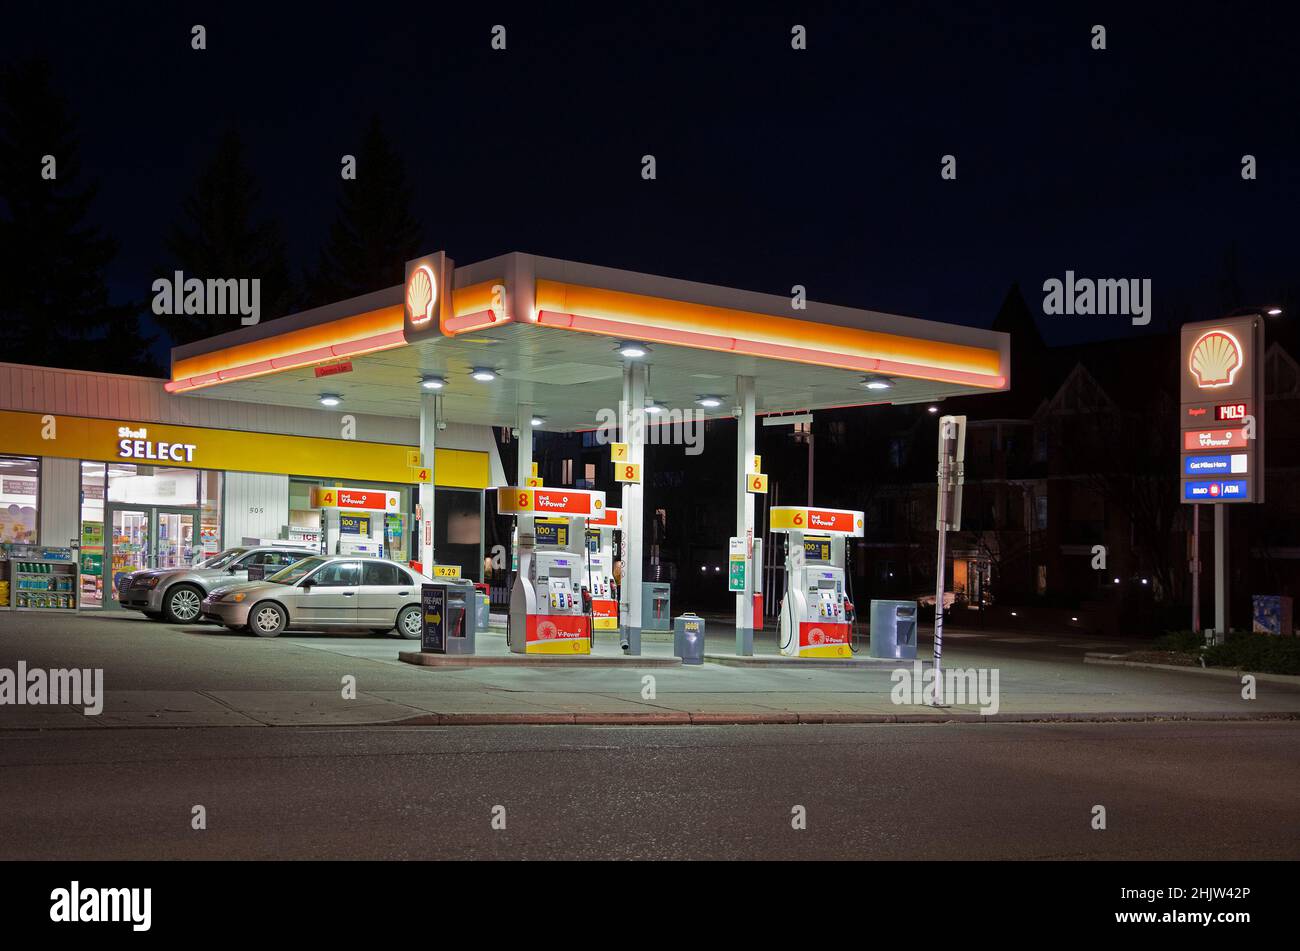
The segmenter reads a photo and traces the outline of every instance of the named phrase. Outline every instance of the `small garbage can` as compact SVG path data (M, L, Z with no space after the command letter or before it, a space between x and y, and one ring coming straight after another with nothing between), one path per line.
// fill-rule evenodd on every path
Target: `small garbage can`
M699 665L703 663L705 636L705 621L697 615L688 612L675 618L673 622L674 646L674 655L682 659L683 664Z
M670 584L665 582L642 582L642 630L665 632L674 630L674 624L671 614Z
M904 659L915 659L917 655L917 602L910 601L872 600L870 606L870 635L869 656L875 658Z
M475 603L478 593L471 582L451 579L440 579L436 581L423 583L421 590L421 606L423 626L421 641L422 652L445 654L474 655L478 612Z

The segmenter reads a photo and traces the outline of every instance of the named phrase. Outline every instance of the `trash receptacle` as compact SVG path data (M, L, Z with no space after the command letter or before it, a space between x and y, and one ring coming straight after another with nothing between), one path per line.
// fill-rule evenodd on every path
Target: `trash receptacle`
M872 600L870 607L870 635L869 656L875 658L904 659L915 659L917 655L917 602L910 601Z
M675 630L671 613L670 584L665 582L642 582L642 631L652 631L667 632Z
M476 626L477 630L487 630L490 625L490 598L489 594L481 590L476 590L477 609L476 616Z
M441 579L421 585L421 608L423 627L421 642L421 652L464 655L474 655L478 615L477 592L472 582L452 579Z
M689 612L674 619L673 625L674 641L674 655L681 658L684 664L698 665L703 663L705 636L705 621L697 615Z

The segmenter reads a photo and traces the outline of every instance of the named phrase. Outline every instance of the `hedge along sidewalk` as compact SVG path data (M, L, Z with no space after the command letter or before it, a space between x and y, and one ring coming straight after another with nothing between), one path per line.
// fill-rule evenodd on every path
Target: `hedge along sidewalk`
M1199 674L1238 679L1247 673L1255 678L1257 682L1283 684L1300 686L1300 675L1279 674L1253 671L1242 668L1214 667L1205 667L1195 664L1184 665L1164 664L1147 661L1126 660L1129 655L1099 652L1087 652L1084 657L1084 663Z

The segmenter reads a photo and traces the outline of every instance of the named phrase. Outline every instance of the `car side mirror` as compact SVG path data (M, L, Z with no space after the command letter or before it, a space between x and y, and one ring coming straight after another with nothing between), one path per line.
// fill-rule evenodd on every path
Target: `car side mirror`
M306 579L301 582L299 586L301 590L305 591L309 591L314 585L314 581L310 579Z

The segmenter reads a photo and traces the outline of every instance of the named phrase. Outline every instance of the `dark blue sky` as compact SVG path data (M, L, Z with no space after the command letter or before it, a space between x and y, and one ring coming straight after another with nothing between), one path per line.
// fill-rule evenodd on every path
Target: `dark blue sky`
M379 112L412 173L427 244L465 262L519 249L779 294L801 283L815 299L987 326L1012 281L1020 281L1033 310L1041 314L1042 281L1071 269L1082 276L1152 278L1157 319L1213 317L1224 252L1235 241L1247 296L1270 300L1299 285L1300 160L1294 4L1035 4L997 14L988 5L940 4L880 10L858 3L739 4L725 13L698 3L611 4L593 11L561 4L424 4L404 9L384 4L26 5L0 37L2 56L47 54L80 122L85 163L102 185L93 218L122 245L110 276L116 295L143 297L165 257L161 242L221 130L240 130L264 191L265 211L283 225L295 270L313 263L335 209L340 155L353 151L368 114ZM1051 343L1136 333L1122 318L1039 318ZM789 49L793 23L809 27L809 50ZM1241 181L1241 154L1258 156L1259 180ZM940 180L940 155L957 155L958 180ZM208 27L207 51L189 49L193 23ZM508 51L489 49L490 28L507 26ZM641 180L640 157L655 154L659 180ZM1107 51L1089 48L1093 23L1107 26Z

